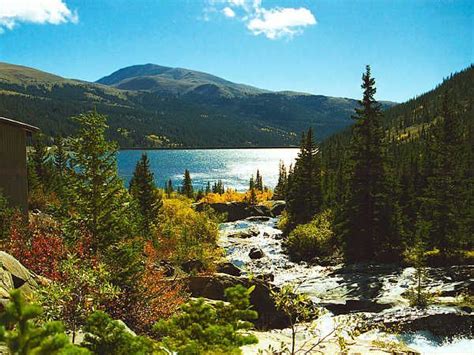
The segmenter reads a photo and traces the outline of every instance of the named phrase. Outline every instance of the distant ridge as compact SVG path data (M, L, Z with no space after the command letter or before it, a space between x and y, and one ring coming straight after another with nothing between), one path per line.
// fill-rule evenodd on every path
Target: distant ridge
M109 116L108 137L118 142L123 147L171 148L176 147L205 148L234 147L285 147L298 146L301 132L310 126L314 127L317 139L320 140L343 129L352 123L351 116L357 104L357 100L286 91L274 92L231 82L213 75L187 69L167 67L153 64L137 65L121 69L93 83L65 78L31 68L0 62L0 115L23 121L39 127L48 135L53 136L60 134L66 136L72 134L76 128L70 117L92 109ZM387 102L386 107L394 105Z

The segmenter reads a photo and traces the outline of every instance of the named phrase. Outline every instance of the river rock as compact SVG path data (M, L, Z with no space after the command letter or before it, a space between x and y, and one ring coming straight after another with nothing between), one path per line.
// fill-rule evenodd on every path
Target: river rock
M254 248L251 249L249 253L249 257L252 259L259 259L263 257L264 255L263 251L259 248L254 247Z
M268 222L270 219L270 217L266 216L253 216L246 218L247 221L254 222Z
M256 228L249 228L243 231L240 231L236 233L231 234L227 237L234 238L239 238L244 239L254 237L259 235L259 230Z
M242 220L252 216L261 216L274 217L274 216L269 207L264 205L251 205L246 202L212 203L201 202L194 205L194 206L197 211L202 211L209 207L218 213L226 215L226 222L233 222L238 220Z
M275 216L278 216L282 214L286 207L286 202L283 200L275 200L277 201L273 201L271 206L270 209L271 213Z
M277 309L271 294L272 290L276 290L276 288L267 283L254 279L250 280L245 277L238 277L225 274L216 273L211 275L203 275L191 276L186 279L187 286L192 297L202 297L217 300L225 300L224 293L225 289L240 284L248 288L255 285L255 288L250 296L250 301L254 310L257 311L259 316L256 322L256 326L261 329L280 329L289 326L289 321L285 314Z
M189 260L180 265L183 270L184 271L188 273L195 272L199 272L204 270L204 264L199 260Z
M229 262L225 262L218 265L216 269L217 269L217 272L234 276L241 276L242 274L242 270L233 264Z
M464 335L470 337L474 337L474 315L465 312L454 307L447 307L433 306L426 309L407 308L403 309L391 310L371 319L373 323L382 323L384 328L395 329L400 332L430 331L433 335L441 337L448 337Z

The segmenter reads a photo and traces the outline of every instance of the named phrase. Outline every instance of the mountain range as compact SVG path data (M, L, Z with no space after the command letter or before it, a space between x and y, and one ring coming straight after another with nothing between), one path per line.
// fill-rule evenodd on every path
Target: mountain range
M51 136L60 135L67 136L74 132L75 124L71 117L93 109L109 117L109 138L116 140L123 147L228 147L291 146L298 145L301 132L311 126L315 129L317 139L321 140L351 124L351 116L358 100L286 91L274 92L228 81L213 75L188 69L166 67L153 64L137 65L124 68L100 79L95 83L65 78L31 68L0 62L0 115L39 126L45 134ZM384 107L391 107L395 103L383 102Z

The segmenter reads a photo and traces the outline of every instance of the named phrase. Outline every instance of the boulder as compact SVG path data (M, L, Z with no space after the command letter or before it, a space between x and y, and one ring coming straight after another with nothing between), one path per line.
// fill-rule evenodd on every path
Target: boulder
M239 238L244 239L254 237L259 235L259 230L256 228L249 228L245 230L237 232L238 233L231 234L227 237L235 238Z
M277 201L273 201L271 206L270 209L271 213L275 216L278 216L282 214L286 207L286 202L283 200L275 200Z
M262 205L251 205L246 202L210 203L201 202L194 205L194 208L198 211L202 211L207 208L211 208L215 211L220 214L225 214L227 222L232 222L245 219L249 217L255 216L259 216L274 217L269 207Z
M188 273L195 272L200 272L204 270L204 264L199 260L190 260L181 264L181 268L184 269L182 270Z
M175 271L175 269L171 263L165 260L161 260L158 267L160 271L164 272L163 273L166 277L170 277L174 275Z
M191 276L185 279L192 297L202 297L215 300L225 300L224 295L225 289L240 284L248 288L255 285L255 288L250 296L250 301L254 310L257 311L259 316L255 324L259 329L281 329L289 326L289 321L286 315L277 309L271 294L276 288L263 281L254 279L250 280L245 277L238 277L225 274L216 273L211 275L203 275Z
M270 217L266 216L253 216L246 218L247 221L254 222L268 222L270 219Z
M8 302L9 294L12 289L18 289L26 296L30 295L37 289L39 284L43 284L49 281L48 280L37 275L30 271L19 262L19 261L9 254L2 251L0 251L0 304L4 305Z
M465 312L457 308L439 307L433 307L422 310L411 308L386 312L379 316L372 319L371 322L382 324L385 329L395 329L400 332L430 331L433 335L441 337L465 336L472 337L474 334L474 315Z
M225 262L218 265L217 266L217 272L234 276L241 276L242 274L242 270L233 264L229 262Z
M259 248L255 247L251 249L249 253L249 257L252 259L259 259L263 257L264 256L264 252Z

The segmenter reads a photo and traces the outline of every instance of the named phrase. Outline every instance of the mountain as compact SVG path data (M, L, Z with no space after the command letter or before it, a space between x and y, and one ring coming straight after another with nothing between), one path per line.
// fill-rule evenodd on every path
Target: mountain
M358 101L351 99L291 92L273 92L231 82L209 74L178 68L171 68L150 64L134 66L119 70L95 83L65 78L30 68L0 62L0 115L24 121L38 126L48 135L71 135L77 127L70 117L94 109L109 116L109 138L116 140L123 147L231 147L298 146L300 133L312 125L315 129L317 139L322 139L348 126L352 122L350 117ZM384 103L388 107L394 103Z
M185 95L189 94L206 95L218 95L224 97L239 97L243 96L263 93L268 91L241 84L237 84L209 74L197 71L187 69L166 67L153 64L145 64L126 67L98 80L97 83L103 84L124 90L143 90L160 93L175 95Z

